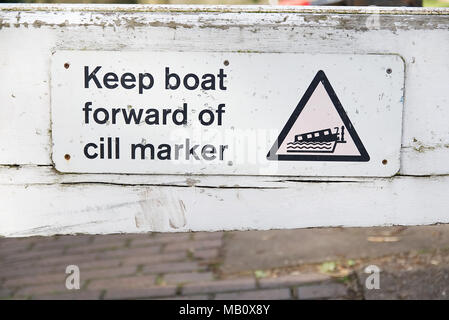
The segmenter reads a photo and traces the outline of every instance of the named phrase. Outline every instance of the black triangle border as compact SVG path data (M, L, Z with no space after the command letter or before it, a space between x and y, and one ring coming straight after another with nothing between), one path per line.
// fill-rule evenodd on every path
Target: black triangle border
M353 162L368 162L370 157L351 122L330 83L323 70L320 70L316 75L298 104L281 132L278 138L270 150L267 155L267 159L273 161L330 161ZM313 93L320 82L322 83L339 115L352 138L361 155L356 156L330 155L276 155L276 153L292 127L306 105Z

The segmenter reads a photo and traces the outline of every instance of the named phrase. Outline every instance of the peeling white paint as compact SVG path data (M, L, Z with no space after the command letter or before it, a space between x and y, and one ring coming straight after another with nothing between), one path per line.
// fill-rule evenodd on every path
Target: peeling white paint
M208 230L257 229L335 226L410 225L419 224L448 223L449 157L449 90L449 65L447 57L449 50L449 9L293 7L223 7L171 6L19 5L0 5L0 181L0 236L51 235L61 233L93 233ZM107 50L152 51L158 51L249 52L380 54L397 54L404 58L406 69L400 174L392 178L334 178L222 176L140 175L96 174L58 174L52 167L51 152L50 81L50 56L54 50ZM367 19L378 11L380 26L367 29Z

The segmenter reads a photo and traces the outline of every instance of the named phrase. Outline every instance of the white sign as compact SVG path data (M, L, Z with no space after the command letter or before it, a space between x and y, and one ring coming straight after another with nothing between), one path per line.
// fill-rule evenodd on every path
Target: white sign
M60 51L53 54L51 73L53 160L57 170L61 172L88 173L204 174L312 176L373 176L386 177L396 174L400 166L404 73L403 59L395 55L366 55L271 53L152 52Z

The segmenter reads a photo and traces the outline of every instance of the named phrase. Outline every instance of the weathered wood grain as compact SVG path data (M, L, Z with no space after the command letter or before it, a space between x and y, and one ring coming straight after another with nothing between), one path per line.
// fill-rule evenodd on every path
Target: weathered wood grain
M449 189L449 62L449 9L387 8L304 8L259 6L239 7L160 6L0 5L0 182L0 236L20 236L86 232L90 233L285 228L327 226L358 226L400 224L428 224L449 221L447 193ZM275 52L336 53L392 53L400 55L406 63L405 96L401 160L401 168L398 175L390 179L279 177L177 176L139 175L62 175L53 170L51 156L50 77L50 59L52 51L63 50L81 50Z
M51 52L57 49L88 50L149 50L168 51L172 50L221 51L353 53L398 53L404 58L407 66L403 140L403 147L413 149L403 153L401 173L409 175L422 174L422 165L428 157L441 159L443 164L449 161L448 149L449 129L445 122L449 115L448 98L445 92L449 77L449 67L446 54L449 50L448 21L448 9L379 9L317 8L311 9L259 7L231 8L224 7L110 6L25 6L2 5L0 13L0 36L1 50L0 63L2 67L0 96L3 106L0 110L1 128L3 133L0 137L0 164L51 164L50 153L51 149L49 99L49 64ZM449 168L430 166L424 174L448 174ZM373 28L368 28L373 15L378 14L378 24ZM33 48L31 57L28 48Z
M217 181L197 179L196 186L190 186L186 183L176 183L184 177L174 177L172 182L168 180L157 185L123 185L115 182L107 183L94 182L86 183L11 185L0 185L0 200L2 204L0 234L4 236L22 236L76 233L147 232L151 231L170 232L196 230L233 230L338 226L404 225L443 223L449 223L447 211L449 204L447 193L449 186L449 177L405 177L356 181L336 181L318 182L289 180L266 182L254 185L247 184L231 185L225 181L223 186L217 186Z

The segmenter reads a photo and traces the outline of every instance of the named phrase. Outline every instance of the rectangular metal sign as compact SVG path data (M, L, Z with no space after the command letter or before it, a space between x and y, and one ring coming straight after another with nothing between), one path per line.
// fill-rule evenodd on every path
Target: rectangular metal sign
M53 54L51 71L53 162L59 172L88 173L199 174L309 176L360 176L387 177L396 174L400 167L400 157L404 87L404 62L398 55L368 55L275 53L163 52L58 51Z

